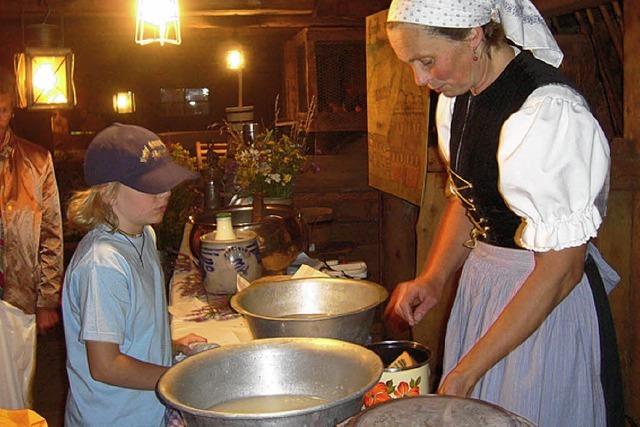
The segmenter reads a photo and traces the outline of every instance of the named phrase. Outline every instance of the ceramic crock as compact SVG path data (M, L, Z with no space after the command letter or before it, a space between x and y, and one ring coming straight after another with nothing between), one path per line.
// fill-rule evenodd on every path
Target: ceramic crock
M392 399L430 394L430 370L431 350L418 342L397 340L399 341L383 341L370 344L366 346L378 355L382 360L385 367L379 383L365 395L364 406L369 407ZM404 351L415 361L415 365L408 367L399 366L395 367L390 366Z
M239 274L249 281L255 280L261 276L262 270L260 255L255 232L247 230L236 230L237 239L231 240L216 240L215 231L200 236L200 261L204 276L203 280L206 292L217 294L234 294L236 290L236 275Z

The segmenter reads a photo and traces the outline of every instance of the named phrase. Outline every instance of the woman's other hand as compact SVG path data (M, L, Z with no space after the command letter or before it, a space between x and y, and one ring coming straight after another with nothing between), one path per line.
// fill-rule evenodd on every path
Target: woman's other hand
M477 381L477 380L462 372L454 369L445 377L437 391L438 394L449 395L463 397L468 397Z

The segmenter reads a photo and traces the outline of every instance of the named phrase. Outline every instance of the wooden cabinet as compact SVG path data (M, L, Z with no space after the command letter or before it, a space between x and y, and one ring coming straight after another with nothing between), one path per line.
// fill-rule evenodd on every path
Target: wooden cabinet
M306 28L286 42L284 54L285 88L285 113L288 120L303 120L311 100L315 97L317 104L317 113L310 129L315 132L336 131L367 131L366 114L366 83L364 29L324 27L322 28Z

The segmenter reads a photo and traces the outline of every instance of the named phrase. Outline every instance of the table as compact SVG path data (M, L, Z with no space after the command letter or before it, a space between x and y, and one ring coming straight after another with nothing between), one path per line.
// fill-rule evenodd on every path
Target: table
M174 340L190 333L194 333L206 338L209 342L221 345L239 343L250 341L253 337L244 318L233 311L228 304L229 296L207 294L203 286L202 275L196 263L197 259L191 252L189 246L189 238L192 226L189 222L184 227L183 236L173 275L170 281L169 307L171 335Z
M192 332L206 338L208 342L220 345L239 343L250 341L253 337L245 319L230 308L229 303L230 295L212 295L207 293L203 285L202 274L197 264L197 258L191 252L189 244L192 223L187 223L184 228L181 244L174 271L170 281L169 310L171 317L170 325L172 338L177 339ZM269 276L258 279L255 283L264 280L280 280L291 277L309 277L317 275L340 277L366 278L367 272L366 265L363 261L358 262L329 266L317 260L310 258L302 252L296 260L298 266L306 267L298 270L291 276ZM320 263L325 266L322 273L314 269L319 267ZM341 265L345 270L340 269Z

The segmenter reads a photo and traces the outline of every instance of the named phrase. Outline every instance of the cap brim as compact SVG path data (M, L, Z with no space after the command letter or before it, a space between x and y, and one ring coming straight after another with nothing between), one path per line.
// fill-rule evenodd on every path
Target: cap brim
M160 194L171 190L182 182L199 178L199 174L177 164L171 161L167 162L157 167L145 174L122 181L124 184L139 191L150 194Z

